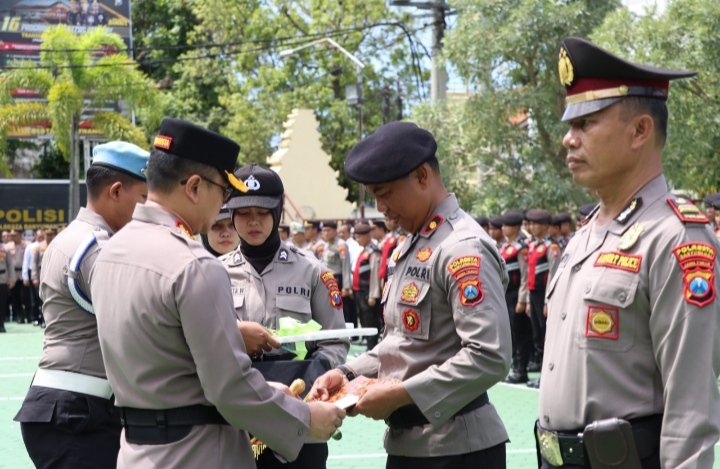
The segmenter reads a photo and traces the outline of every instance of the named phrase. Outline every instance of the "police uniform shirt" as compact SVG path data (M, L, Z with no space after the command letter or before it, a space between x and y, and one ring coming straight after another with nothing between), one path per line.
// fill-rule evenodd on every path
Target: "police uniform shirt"
M549 283L547 296L549 308L539 411L540 424L547 429L575 431L596 420L614 417L630 419L663 413L660 456L663 468L710 468L720 429L720 398L716 381L720 368L720 303L716 297L717 280L720 273L716 258L719 244L706 223L682 222L672 207L664 176L659 176L639 191L626 210L604 227L595 227L595 218L580 229L568 244L556 274ZM691 205L678 208L680 214L693 212Z
M68 274L67 267L78 248L92 233L100 230L112 236L112 230L102 216L83 206L73 222L53 239L41 257L39 296L43 302L42 309L46 324L43 342L43 352L39 364L40 368L70 371L98 377L105 378L105 372L98 338L96 318L79 307L71 295L68 286ZM95 250L84 258L78 281L81 290L89 296L90 290L87 279L97 253Z
M12 268L10 272L10 280L13 285L22 280L22 268L24 256L26 245L24 241L19 242L21 243L12 243L12 246L9 250L10 261Z
M324 263L327 268L331 270L335 275L342 275L343 285L339 285L341 289L350 288L351 284L350 275L351 277L351 267L348 250L345 242L337 238L331 242L323 241L317 246L316 251L320 260Z
M10 257L5 249L4 245L0 244L0 285L3 284L7 285L10 279L11 272L12 266L11 262Z
M260 373L253 369L237 326L228 274L222 264L181 228L182 222L153 201L135 207L132 221L106 243L97 258L91 277L92 298L97 314L99 335L107 372L118 406L146 409L164 409L196 405L214 405L230 425L195 425L187 437L177 442L160 445L141 445L128 443L123 434L117 467L254 467L254 460L245 428L287 459L295 459L302 445L302 438L308 431L310 415L307 405L268 386Z
M282 242L273 260L260 274L243 256L239 249L224 256L220 259L229 273L234 306L239 320L256 322L269 329L278 329L280 317L289 317L304 323L314 320L320 324L323 329L341 329L345 327L342 311L342 298L333 274L311 255ZM334 367L344 363L349 346L348 341L334 340L327 340L308 344L308 352L316 351L330 362L330 366Z
M461 210L454 195L450 195L439 205L418 234L405 240L395 251L392 258L396 263L382 294L385 322L384 338L375 348L348 363L351 368L361 375L399 379L430 424L409 429L390 429L386 432L385 447L389 455L419 457L447 456L477 451L495 446L508 440L506 431L494 407L490 404L453 418L457 412L507 375L511 357L511 335L504 293L507 274L494 242L471 217Z

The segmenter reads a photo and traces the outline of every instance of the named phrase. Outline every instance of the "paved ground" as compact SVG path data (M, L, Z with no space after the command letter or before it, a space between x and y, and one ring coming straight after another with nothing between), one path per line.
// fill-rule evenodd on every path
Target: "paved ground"
M23 398L37 364L42 347L42 330L30 325L7 324L8 334L0 334L0 456L0 469L21 469L33 467L23 446L19 425L12 420ZM537 404L537 391L525 387L501 384L491 389L490 398L498 410L507 428L511 441L507 448L508 469L526 469L536 467L534 442L531 429L536 416ZM346 419L342 429L344 437L339 441L330 441L329 469L384 469L385 455L382 445L382 440L385 424L361 417ZM353 346L351 353L359 352L360 348ZM720 469L720 462L714 466Z

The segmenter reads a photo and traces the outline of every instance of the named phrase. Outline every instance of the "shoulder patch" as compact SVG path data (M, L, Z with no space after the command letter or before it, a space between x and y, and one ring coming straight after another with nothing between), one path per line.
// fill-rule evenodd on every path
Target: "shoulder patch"
M343 306L342 296L340 292L339 287L334 275L331 271L325 271L320 273L320 279L327 288L331 304L334 308L341 309Z
M691 242L680 245L673 249L673 253L678 260L680 269L683 271L683 294L685 301L701 308L711 303L716 298L714 270L714 265L717 254L715 248L710 244L699 242Z
M677 201L672 198L668 198L667 202L681 221L685 223L693 223L706 224L710 222L706 215L690 201Z

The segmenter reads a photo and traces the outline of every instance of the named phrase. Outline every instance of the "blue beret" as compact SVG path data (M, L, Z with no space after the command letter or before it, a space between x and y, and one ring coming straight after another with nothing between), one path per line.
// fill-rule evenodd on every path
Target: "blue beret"
M247 188L243 182L237 179L232 172L235 167L240 148L238 144L232 140L207 129L179 119L166 118L162 121L160 129L154 140L153 145L155 149L217 168L226 179L231 186L241 192L247 192Z
M436 141L430 132L420 128L414 123L396 121L384 125L379 128L371 135L359 142L348 154L345 163L345 173L351 179L364 184L380 184L402 178L435 156L437 147Z
M149 156L149 152L131 143L120 141L112 141L107 143L95 146L93 149L93 154L92 165L97 165L104 166L119 170L142 180L146 181L145 171Z

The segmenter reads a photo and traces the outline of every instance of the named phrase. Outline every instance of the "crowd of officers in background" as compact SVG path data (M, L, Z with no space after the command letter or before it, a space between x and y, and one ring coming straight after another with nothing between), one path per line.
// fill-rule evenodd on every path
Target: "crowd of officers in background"
M554 214L540 207L527 210L512 209L495 216L477 216L476 220L496 242L497 247L506 263L510 279L506 292L506 298L513 339L513 369L505 381L514 384L524 383L533 388L539 387L539 379L530 380L527 372L539 372L542 363L546 321L545 288L556 268L564 249L579 223L594 209L595 204L591 203L579 207L576 214L562 212ZM405 235L400 228L385 220L358 221L348 220L343 222L311 220L280 225L278 229L282 240L317 257L332 271L342 290L345 322L354 326L384 328L380 301L383 288L388 277L388 260L394 249L404 241ZM44 327L38 288L43 254L58 231L54 226L32 232L15 230L3 231L0 246L0 332L6 332L4 322L10 321ZM720 191L708 195L702 200L707 215L720 239ZM379 337L370 337L357 342L366 343L369 350L375 346Z

